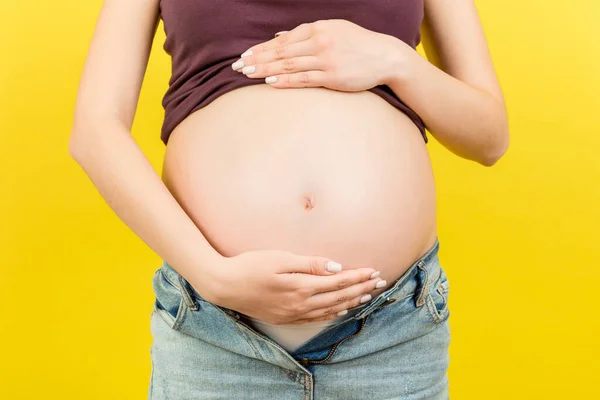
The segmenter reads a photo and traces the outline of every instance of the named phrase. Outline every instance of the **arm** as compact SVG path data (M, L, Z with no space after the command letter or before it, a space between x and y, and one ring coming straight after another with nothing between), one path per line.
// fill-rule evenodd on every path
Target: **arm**
M425 0L425 17L423 27L423 46L429 59L438 64L440 68L422 57L408 45L394 37L390 37L395 44L392 64L394 69L386 83L396 94L422 118L429 132L444 146L458 156L475 161L486 166L491 166L506 152L509 142L508 120L503 95L495 73L480 21L473 0Z
M183 277L194 283L200 294L210 301L214 301L217 291L211 272L223 258L208 242L171 194L140 149L130 133L153 39L158 23L158 0L105 0L103 4L80 81L69 145L69 153L88 175L102 196L119 217L154 251L177 269Z
M333 273L327 269L328 259L324 257L296 255L288 252L272 250L248 251L233 257L224 257L213 248L166 187L130 134L141 86L157 24L158 0L105 0L101 12L81 79L68 151L88 175L100 193L121 220L150 247L177 270L206 301L230 308L271 323L294 323L315 319L331 319L336 317L335 312L357 306L362 295L376 289L379 278L370 279L375 269L364 267Z
M366 90L384 83L421 116L427 128L438 141L455 154L487 166L493 165L507 150L509 139L507 115L502 93L494 71L491 58L473 0L425 0L425 14L423 44L430 59L440 59L444 71L423 58L406 43L393 36L375 32L343 19L318 20L311 23L304 23L267 41L252 46L231 66L252 78L262 78L273 87L280 88L324 87L335 90L352 92ZM255 66L254 72L244 71L243 67ZM437 47L431 45L429 35ZM267 82L267 77L276 78Z

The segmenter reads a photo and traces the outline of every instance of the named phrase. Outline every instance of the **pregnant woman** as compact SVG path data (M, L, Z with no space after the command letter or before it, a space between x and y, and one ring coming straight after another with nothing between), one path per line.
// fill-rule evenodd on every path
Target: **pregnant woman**
M458 156L491 167L508 149L508 127L504 101L473 0L374 0L302 1L273 0L223 1L208 0L104 0L81 79L69 149L116 214L164 261L151 280L156 298L151 316L152 374L148 394L151 399L439 399L448 398L448 281L439 261L434 178L426 145L426 128L439 143ZM160 138L167 145L161 180L130 134L152 42L161 18L167 35L164 50L172 57L172 75L163 100L165 115ZM415 52L423 29L424 47L432 63Z

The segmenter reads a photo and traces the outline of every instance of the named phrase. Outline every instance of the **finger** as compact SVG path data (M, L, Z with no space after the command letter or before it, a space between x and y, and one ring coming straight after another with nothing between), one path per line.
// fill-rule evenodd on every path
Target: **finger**
M288 322L285 323L288 324L299 324L297 325L303 324L320 321L324 321L331 320L338 318L339 316L334 313L332 314L331 314L326 317L309 319L304 318Z
M386 285L386 281L379 278L375 278L361 283L353 285L343 289L339 290L322 293L317 293L306 300L306 305L310 310L325 309L330 308L334 306L356 298L360 296L365 295L374 290L382 287Z
M336 273L335 275L329 276L306 276L305 283L307 286L313 289L313 296L319 294L332 292L335 293L342 289L348 288L358 284L361 284L379 276L379 273L375 269L367 267L363 267Z
M267 83L271 86L278 88L294 88L317 87L324 87L328 80L328 76L326 72L318 70L314 70L310 71L306 71L290 74L273 75L265 78L265 83Z
M276 33L274 38L264 42L260 43L249 48L241 54L249 53L252 54L256 54L273 49L273 48L287 44L303 41L311 37L312 33L312 23L303 23L289 31L281 31Z
M281 274L290 273L300 273L314 275L322 275L329 276L342 271L342 265L328 258L319 256L298 256L290 253L288 258L281 261L279 268L276 272Z
M310 321L314 321L332 319L339 317L338 313L343 312L363 304L371 300L373 298L367 294L361 293L360 295L348 300L332 306L313 310L307 313L300 316L298 320Z
M304 324L313 322L322 321L333 320L347 314L348 310L362 304L360 302L361 296L346 303L338 306L331 307L326 309L316 310L312 312L310 317L303 316L299 319L292 321L286 322L286 324ZM341 315L338 314L341 312L345 313Z
M318 57L310 55L312 56L302 56L289 58L253 65L244 66L240 71L250 78L263 78L274 75L288 74L305 71L318 70L322 70L326 67L320 62Z
M272 49L259 52L244 56L242 56L232 64L232 68L239 72L247 73L255 65L257 73L259 66L304 56L310 56L313 58L304 61L314 61L309 66L314 66L319 68L307 68L310 69L321 69L322 65L318 64L318 60L314 56L317 50L314 41L308 40L276 47ZM275 64L279 66L285 65L281 63Z
M299 324L311 322L330 320L340 317L338 313L346 311L343 315L347 314L347 310L351 309L367 302L373 299L367 294L362 293L351 299L332 306L313 310L305 314L301 315L299 319L287 323L294 324Z

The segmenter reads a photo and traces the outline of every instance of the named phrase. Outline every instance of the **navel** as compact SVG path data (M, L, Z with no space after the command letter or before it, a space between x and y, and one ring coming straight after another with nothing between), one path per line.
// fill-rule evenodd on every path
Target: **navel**
M310 192L308 192L303 195L303 199L304 209L308 211L313 209L315 206L315 198L314 193Z

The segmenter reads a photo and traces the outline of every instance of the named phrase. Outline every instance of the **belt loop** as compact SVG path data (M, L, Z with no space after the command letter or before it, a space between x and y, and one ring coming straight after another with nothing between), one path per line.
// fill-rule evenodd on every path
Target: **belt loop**
M417 289L416 306L419 307L425 304L425 296L427 292L428 294L429 288L429 278L427 269L423 267L425 264L423 260L420 260L417 265L419 272L419 286Z
M194 300L193 295L187 285L188 285L187 281L185 279L182 275L178 274L178 277L181 288L182 296L188 307L193 310L198 310L198 306Z

